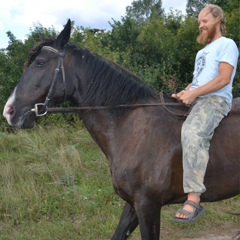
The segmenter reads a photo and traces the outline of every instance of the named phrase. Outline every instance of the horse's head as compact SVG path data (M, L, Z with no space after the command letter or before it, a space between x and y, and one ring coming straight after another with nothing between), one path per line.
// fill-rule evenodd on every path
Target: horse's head
M54 105L63 102L65 99L65 75L63 65L67 43L70 37L71 27L71 21L69 20L63 30L55 40L49 41L39 47L32 50L29 56L29 66L20 81L15 88L13 92L5 105L3 113L9 124L9 125L20 128L31 128L34 126L34 122L37 117L35 111L34 113L35 104L39 103L42 108L38 110L43 112L47 105Z

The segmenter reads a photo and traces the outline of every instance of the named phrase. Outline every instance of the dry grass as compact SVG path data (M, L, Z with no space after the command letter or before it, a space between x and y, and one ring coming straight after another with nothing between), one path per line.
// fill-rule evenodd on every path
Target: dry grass
M113 191L108 162L83 127L60 128L56 126L51 128L38 127L30 131L18 131L14 133L1 133L0 144L0 177L1 181L0 198L0 240L31 240L35 239L40 240L73 240L77 239L102 240L110 239L118 223L124 203ZM236 197L223 202L204 204L207 214L196 224L183 226L173 223L171 219L179 207L178 205L163 207L162 216L161 236L163 240L190 239L209 233L217 234L222 228L226 230L236 229L240 224L240 217L228 214L231 212L240 213L240 199ZM136 230L129 239L135 240L140 239L139 229Z

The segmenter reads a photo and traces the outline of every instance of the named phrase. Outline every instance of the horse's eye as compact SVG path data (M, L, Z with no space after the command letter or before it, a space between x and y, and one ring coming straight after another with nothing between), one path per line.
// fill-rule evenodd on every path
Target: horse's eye
M44 62L42 61L37 61L36 64L37 67L43 67L44 66Z

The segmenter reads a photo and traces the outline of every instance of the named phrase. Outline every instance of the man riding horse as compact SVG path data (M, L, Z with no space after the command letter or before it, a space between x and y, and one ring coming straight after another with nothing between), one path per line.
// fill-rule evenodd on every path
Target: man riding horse
M182 127L182 133L181 138L183 150L183 159L184 177L183 182L184 192L188 194L188 198L184 205L183 209L180 209L173 220L177 222L185 223L196 222L198 218L204 214L204 210L200 204L200 195L206 191L206 189L203 183L209 157L209 153L210 141L213 135L215 129L223 118L228 114L231 108L232 100L232 87L233 81L236 71L239 52L234 41L222 36L227 32L225 27L226 21L223 10L218 6L210 4L206 6L200 13L198 18L200 34L197 40L200 44L206 45L203 49L198 52L196 57L194 74L192 83L182 92L171 95L187 105L192 105L192 109Z

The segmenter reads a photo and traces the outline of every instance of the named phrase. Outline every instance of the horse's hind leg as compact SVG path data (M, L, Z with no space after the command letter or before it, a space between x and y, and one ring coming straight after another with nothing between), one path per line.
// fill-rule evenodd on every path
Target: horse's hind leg
M120 221L116 230L112 238L112 240L126 240L135 229L138 225L138 221L137 216L135 211L131 206L130 204L126 203L121 217Z

